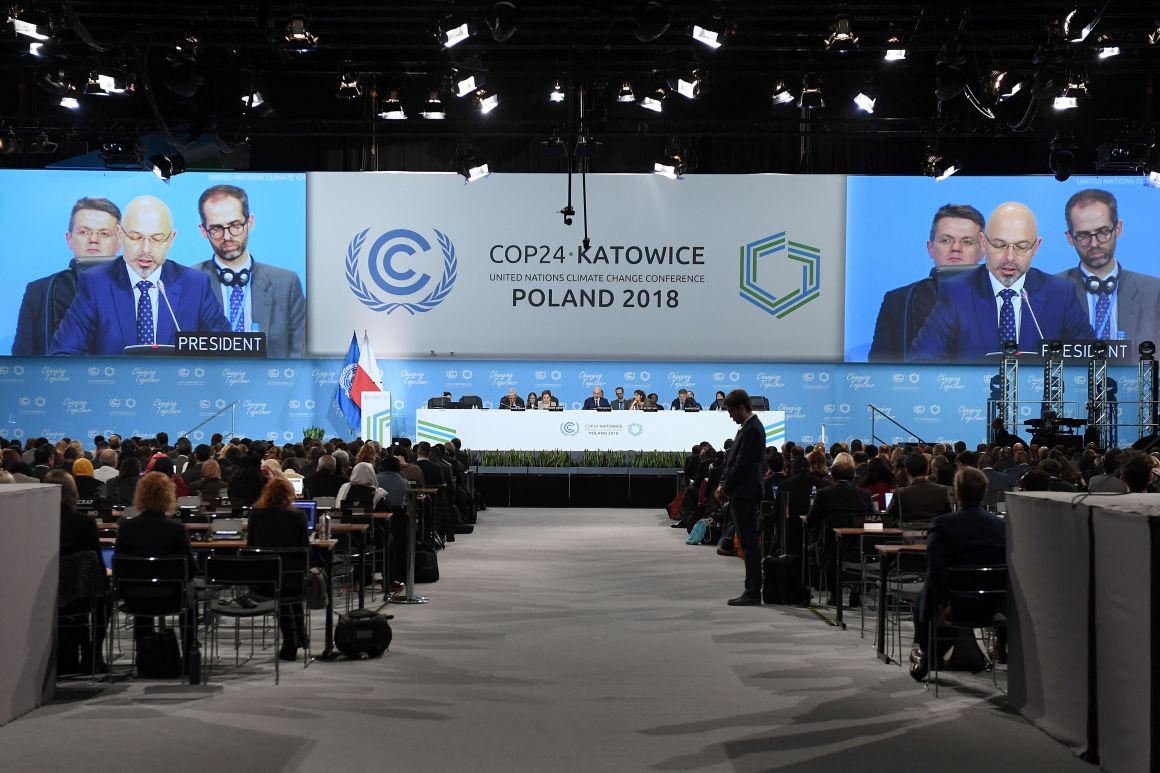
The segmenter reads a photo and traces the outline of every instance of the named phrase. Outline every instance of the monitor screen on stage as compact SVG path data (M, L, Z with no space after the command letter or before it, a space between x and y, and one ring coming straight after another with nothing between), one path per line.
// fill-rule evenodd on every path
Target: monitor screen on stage
M1144 177L1073 177L1062 183L1051 177L954 177L941 182L921 177L850 177L847 183L845 349L846 362L998 363L1003 340L1015 340L1022 355L1043 356L1049 341L1059 341L1064 359L1085 361L1091 358L1093 340L1108 341L1108 359L1135 362L1139 342L1160 338L1160 265L1152 257L1160 232L1160 191L1146 186Z
M172 352L179 334L212 333L217 341L262 339L266 357L305 356L306 190L305 174L185 173L164 181L150 173L130 171L4 170L0 172L0 228L7 235L0 250L0 355L31 356L56 355L93 356L164 354Z

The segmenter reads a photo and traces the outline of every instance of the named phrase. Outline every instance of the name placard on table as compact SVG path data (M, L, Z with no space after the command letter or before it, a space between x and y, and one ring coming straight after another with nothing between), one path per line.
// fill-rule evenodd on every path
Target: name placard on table
M204 333L194 332L192 333L178 333L176 337L176 353L194 356L219 357L241 357L250 358L267 356L266 337L265 332L254 332Z

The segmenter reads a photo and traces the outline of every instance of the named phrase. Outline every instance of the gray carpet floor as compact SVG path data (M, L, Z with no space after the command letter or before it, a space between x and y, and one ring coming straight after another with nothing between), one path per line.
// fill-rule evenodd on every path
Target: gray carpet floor
M0 729L1 768L11 773L42 770L250 772L281 771L859 771L1095 771L1009 709L987 675L951 675L956 684L934 698L902 670L874 659L871 637L830 627L807 611L768 607L730 608L723 602L741 590L742 562L716 555L712 547L689 547L658 510L492 509L481 513L476 534L461 537L440 555L441 581L419 588L432 599L423 606L393 606L395 642L383 659L289 666L275 687L268 661L222 670L208 686L189 687L135 680L105 687L63 682L56 702Z

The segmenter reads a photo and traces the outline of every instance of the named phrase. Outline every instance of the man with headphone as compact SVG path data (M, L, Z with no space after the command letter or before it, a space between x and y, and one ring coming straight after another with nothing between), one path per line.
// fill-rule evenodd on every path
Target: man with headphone
M1058 274L1073 283L1081 304L1088 312L1089 320L1099 340L1128 339L1136 345L1145 340L1160 341L1160 278L1122 269L1115 257L1117 242L1123 231L1123 221L1119 219L1116 197L1105 190L1087 189L1072 195L1065 207L1066 239L1075 249L1080 261L1079 265Z
M225 315L233 332L261 332L266 334L267 356L275 358L300 357L304 355L306 306L301 280L296 272L255 261L249 252L248 241L254 222L245 189L225 184L209 187L199 196L200 231L210 244L214 257L196 267L209 276L214 289L220 296Z

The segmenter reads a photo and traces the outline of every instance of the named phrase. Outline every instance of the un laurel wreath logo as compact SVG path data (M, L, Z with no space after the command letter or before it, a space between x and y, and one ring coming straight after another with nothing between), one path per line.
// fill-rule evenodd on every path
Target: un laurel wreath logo
M345 263L347 281L352 292L359 301L372 310L389 314L401 308L413 315L433 309L448 296L457 277L457 260L455 248L449 237L437 230L433 229L444 258L442 277L426 295L416 301L396 301L384 300L375 295L363 280L359 271L360 254L371 228L357 234L348 245ZM425 273L416 279L416 272L410 269L398 272L392 264L393 257L400 254L408 256L431 250L431 245L420 233L407 229L395 229L382 234L371 246L368 257L368 271L375 286L390 295L407 296L421 291L432 279Z

